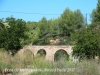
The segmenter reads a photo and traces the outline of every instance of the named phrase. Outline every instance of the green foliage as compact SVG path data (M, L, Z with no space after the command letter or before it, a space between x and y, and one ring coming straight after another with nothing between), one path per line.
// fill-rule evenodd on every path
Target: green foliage
M6 68L11 69L12 68L11 64L10 64L3 62L0 61L0 70L2 70Z
M45 50L40 49L37 53L37 55L38 53L40 57L41 56L45 57L46 53Z
M64 51L63 50L59 50L55 53L54 57L54 61L58 61L62 59L67 60L69 59L69 55Z
M6 23L4 23L0 22L0 31L6 29L11 27Z
M85 28L83 32L80 32L82 33L77 36L76 44L73 48L73 55L78 56L81 58L89 58L87 59L93 58L93 60L95 56L99 56L100 58L100 30L99 32L100 28L100 25L99 27L100 23L100 0L98 0L97 6L96 9L93 9L91 16L92 21L91 19L92 23L92 25L91 23L89 27L88 25L86 30Z
M93 58L93 60L95 56L100 56L100 39L99 35L100 35L98 32L98 30L93 30L95 29L92 30L88 28L89 29L84 30L80 35L79 33L78 39L75 46L73 48L73 55L78 56L82 58L89 58L87 59Z
M50 33L49 29L50 31L50 27L48 23L48 22L44 16L37 24L37 28L36 29L34 37L35 35L35 41L34 39L33 44L44 45L48 44L49 43L48 40L49 35L50 37Z
M74 11L72 11L68 8L66 9L65 10L61 16L61 20L59 26L60 24L59 28L60 26L60 31L63 31L60 33L64 36L69 36L72 34L70 33L77 32L84 24L84 18L80 11L81 10L77 10L73 12Z
M100 24L100 0L98 0L97 6L96 9L93 10L91 15L92 23L95 23Z
M26 23L26 26L28 30L28 32L26 32L26 33L28 37L29 38L25 41L28 43L33 43L34 40L35 42L38 37L37 22L30 22L30 21Z
M0 75L2 75L4 69L6 68L7 69L11 69L12 67L12 65L7 63L3 62L0 61Z
M8 50L10 50L14 53L15 53L21 48L25 45L27 44L40 45L48 45L50 44L50 40L60 39L59 44L60 45L70 44L74 44L73 42L77 39L73 37L73 35L76 36L80 31L81 33L81 28L83 27L84 23L84 18L80 10L78 10L72 11L68 8L67 7L63 13L59 18L55 19L48 20L44 17L38 22L29 22L31 21L26 22L21 19L16 19L12 17L9 17L4 20L2 19L0 19L0 22L1 22L5 22L9 24L7 25L8 24L3 24L5 25L8 27L6 29L5 26L2 27L3 23L2 25L1 23L0 24L0 48L4 48Z
M12 17L8 17L7 19L6 17L6 22L8 22L8 23L10 27L10 28L3 29L3 31L0 31L0 41L1 45L0 43L0 48L5 48L7 50L12 50L12 52L15 52L19 49L25 44L25 40L27 37L25 33L27 29L26 26L26 22L21 19L17 19L16 21L16 19Z
M37 22L35 30L33 35L32 35L34 39L33 42L33 44L41 45L45 45L50 44L49 41L49 40L54 39L58 39L59 37L59 39L63 38L62 42L58 44L61 44L59 45L64 44L68 44L76 38L70 39L72 38L72 34L74 34L80 32L80 29L84 26L85 22L84 24L84 18L80 10L72 11L68 8L65 9L65 10L58 19L54 19L54 20L52 19L47 21L45 17L44 17L38 22ZM34 24L30 27L32 28L34 25ZM32 30L34 30L33 28ZM67 41L64 41L65 40Z

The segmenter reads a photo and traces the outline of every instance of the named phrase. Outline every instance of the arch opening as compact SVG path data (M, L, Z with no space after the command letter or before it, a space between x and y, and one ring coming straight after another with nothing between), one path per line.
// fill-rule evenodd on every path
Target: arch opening
M46 51L44 49L40 49L39 51L38 49L37 56L40 57L45 57L46 55Z
M61 49L60 49L57 51L56 52L54 55L54 61L55 61L66 60L64 61L69 60L69 56L67 52L65 50Z
M23 57L26 58L33 59L34 55L29 49L25 50L23 53Z
M25 64L27 65L31 63L33 61L34 55L28 48L27 51L26 49L23 53L23 56L22 57Z

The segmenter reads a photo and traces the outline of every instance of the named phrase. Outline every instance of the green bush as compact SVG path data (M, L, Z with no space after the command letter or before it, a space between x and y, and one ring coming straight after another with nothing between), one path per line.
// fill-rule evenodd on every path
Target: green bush
M4 62L0 62L0 74L2 74L2 71L5 69L11 69L12 67L12 65Z

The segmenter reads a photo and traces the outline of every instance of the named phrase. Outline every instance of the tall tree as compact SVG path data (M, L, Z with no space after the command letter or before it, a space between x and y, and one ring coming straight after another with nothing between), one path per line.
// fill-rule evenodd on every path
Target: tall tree
M7 50L11 50L12 52L16 52L18 50L25 44L25 39L28 37L25 35L26 29L26 22L21 19L17 19L16 21L16 19L12 17L8 17L7 19L6 17L6 23L7 21L10 26L10 28L6 29L3 30L0 34L0 48L5 48Z
M83 15L79 9L78 9L74 11L74 18L73 22L74 20L73 25L74 23L73 27L74 25L74 31L78 31L81 27L85 25L85 20Z
M93 10L91 15L92 23L100 24L100 0L98 0L97 6L96 9Z
M73 16L74 18L73 13L68 7L66 10L65 8L65 10L61 16L61 20L62 20L60 24L60 28L62 32L61 34L63 34L63 36L70 36L70 32L72 31L73 21L72 23L73 19Z
M49 27L47 19L44 17L37 23L38 26L36 30L37 32L36 38L33 42L33 44L39 44L39 45L43 44L47 44L48 43L47 38L49 34L49 28L51 27Z
M65 42L69 44L69 43L72 39L73 38L72 35L73 35L76 36L76 33L80 32L81 29L79 28L82 28L84 26L85 22L84 21L84 17L81 12L81 11L77 9L78 10L72 11L68 8L66 8L63 13L63 15L62 13L60 19L59 17L59 22L60 34L61 36L66 38L66 41ZM74 35L74 34L75 34L75 35Z
M59 24L61 26L59 26L62 32L61 34L63 34L63 36L70 36L71 33L74 32L78 31L84 24L84 17L81 12L80 10L77 10L73 12L74 11L72 11L68 8L67 7L63 13L60 18L61 20Z
M31 43L31 45L36 38L37 40L37 32L38 34L37 28L38 24L37 26L37 22L32 22L28 21L26 25L27 25L28 32L26 32L29 37L29 39L25 40L28 42L26 43Z
M78 37L78 39L75 46L73 48L73 55L75 56L79 56L81 58L89 58L87 59L93 58L93 60L95 56L99 56L100 58L100 35L99 37L100 34L97 32L100 30L93 30L95 29L92 30L89 28L87 29L81 33Z

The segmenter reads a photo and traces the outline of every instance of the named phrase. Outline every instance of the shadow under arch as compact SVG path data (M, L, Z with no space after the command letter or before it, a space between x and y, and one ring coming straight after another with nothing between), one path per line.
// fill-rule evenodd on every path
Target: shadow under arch
M65 50L61 49L60 49L56 51L54 55L54 61L67 60L69 60L69 56L67 52Z
M40 57L45 57L46 55L46 51L43 49L39 49L37 52L37 56Z

